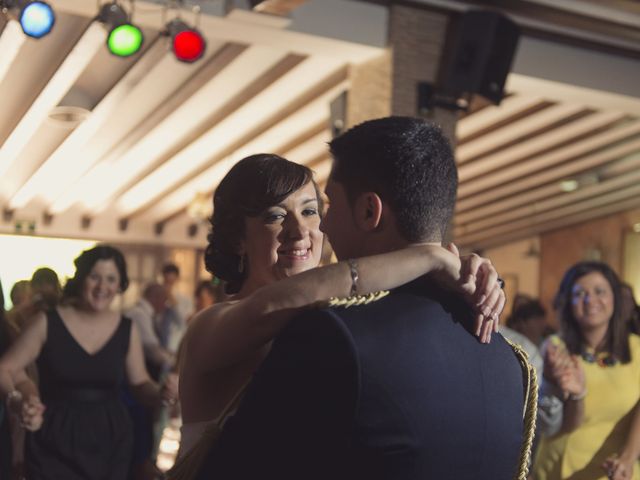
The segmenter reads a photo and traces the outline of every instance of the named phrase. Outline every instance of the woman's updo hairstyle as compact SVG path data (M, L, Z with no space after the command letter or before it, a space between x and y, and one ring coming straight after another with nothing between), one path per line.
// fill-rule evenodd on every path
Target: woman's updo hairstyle
M208 271L226 282L226 291L230 294L238 292L246 277L246 269L239 270L241 258L237 251L245 234L245 218L258 216L268 208L281 202L290 195L314 179L312 172L308 167L292 162L273 154L257 154L242 159L232 167L216 189L213 200L213 214L210 220L211 228L208 238L208 245L205 252L205 264Z
M107 245L99 245L88 250L83 251L74 261L76 269L74 276L67 281L63 289L62 298L62 302L76 301L80 299L86 278L88 277L96 263L101 260L113 260L119 273L120 281L120 293L125 292L129 284L129 280L127 274L126 264L123 254L117 249Z

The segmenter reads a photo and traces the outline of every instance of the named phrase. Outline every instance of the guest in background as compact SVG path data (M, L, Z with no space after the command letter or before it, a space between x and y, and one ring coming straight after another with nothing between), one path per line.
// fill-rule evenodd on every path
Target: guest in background
M45 312L56 307L60 300L62 294L62 290L58 276L55 271L47 267L36 269L31 279L32 301L33 306L39 311Z
M16 336L20 329L19 324L21 324L27 313L31 308L31 299L32 295L30 281L28 280L22 280L15 283L11 289L10 296L12 304L12 308L6 314L6 318L10 325L10 328L15 332Z
M519 294L515 296L511 313L506 322L507 327L523 335L535 346L539 347L543 341L545 332L547 328L546 317L546 311L539 300L522 294Z
M12 452L13 448L9 423L9 414L6 410L6 404L0 401L0 479L7 479L11 478L12 466ZM8 350L11 343L11 338L10 327L7 321L5 313L5 305L3 292L1 282L0 283L0 357Z
M621 285L622 317L628 320L631 331L636 334L640 334L640 308L635 299L632 286L627 283L622 283Z
M637 462L640 451L640 337L630 333L627 320L623 318L620 285L617 275L608 265L598 262L580 262L567 271L562 281L554 303L559 318L560 335L550 337L543 346L545 362L540 405L540 429L543 434L534 465L534 479L539 480L582 479L599 480L610 479L617 480L640 479Z
M162 286L164 287L167 297L167 308L164 313L160 328L160 335L161 343L170 351L175 354L177 351L181 340L186 328L187 319L189 319L193 313L193 303L191 299L178 291L178 284L180 276L180 270L176 264L172 263L166 263L162 269Z
M215 279L211 281L201 281L198 285L195 291L195 305L194 314L206 308L211 306L221 300L220 298L220 284L214 286Z
M167 294L165 288L161 285L154 282L145 287L142 296L134 306L125 312L126 316L132 319L139 331L143 346L148 370L156 381L161 377L162 373L170 370L175 362L175 355L167 349L161 334L163 317L167 309Z
M126 377L133 393L139 401L151 407L175 399L176 389L166 388L162 391L149 377L144 365L142 346L138 331L129 319L111 310L111 305L115 297L126 290L128 281L124 257L117 249L102 245L85 251L75 260L76 274L66 283L60 305L46 312L39 312L0 360L0 393L12 410L18 414L29 433L27 440L27 479L32 480L125 480L128 475L132 444L131 422L118 393ZM24 368L35 360L38 366L40 381L39 389L27 376Z

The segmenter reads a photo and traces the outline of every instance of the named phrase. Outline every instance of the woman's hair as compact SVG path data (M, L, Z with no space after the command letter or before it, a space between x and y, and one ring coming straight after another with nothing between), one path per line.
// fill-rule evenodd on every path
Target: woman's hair
M123 254L117 249L107 245L99 245L88 250L83 251L74 261L76 269L74 276L67 281L63 289L62 300L64 302L80 299L84 285L86 279L97 262L101 260L113 260L119 273L120 281L120 291L125 292L129 284L129 280L127 274L126 264Z
M512 311L506 321L507 327L517 330L518 326L534 318L545 317L546 312L539 300L524 295L518 294L515 298L513 304Z
M584 261L574 265L564 275L554 301L554 306L559 319L560 331L570 353L575 354L581 354L584 342L582 332L573 314L572 304L573 300L573 289L576 282L585 275L595 272L600 273L607 281L612 289L614 300L613 310L605 340L605 347L620 363L629 363L631 359L629 344L629 330L627 322L622 318L621 309L621 297L620 280L614 271L605 263L592 261Z
M216 189L213 200L214 210L210 220L211 230L208 236L208 243L205 253L205 264L208 271L217 277L227 282L226 289L228 293L236 293L241 287L246 277L246 271L239 272L240 259L238 249L245 234L245 218L258 216L268 208L281 202L290 195L313 180L313 174L309 168L272 154L258 154L244 158L232 167ZM314 181L319 203L321 198Z

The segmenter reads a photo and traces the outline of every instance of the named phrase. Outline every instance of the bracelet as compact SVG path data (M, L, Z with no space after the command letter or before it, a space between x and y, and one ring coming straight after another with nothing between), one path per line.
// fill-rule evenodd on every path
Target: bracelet
M573 401L577 401L582 400L586 397L587 393L587 389L585 387L584 391L579 394L570 394L568 397L569 400Z
M6 399L6 403L9 404L13 401L17 399L19 401L21 401L23 397L21 392L15 389L14 389L7 394Z
M350 296L354 296L357 295L357 283L359 278L359 274L357 268L357 261L354 259L348 259L347 262L349 266L350 270L351 280L352 282L350 292Z

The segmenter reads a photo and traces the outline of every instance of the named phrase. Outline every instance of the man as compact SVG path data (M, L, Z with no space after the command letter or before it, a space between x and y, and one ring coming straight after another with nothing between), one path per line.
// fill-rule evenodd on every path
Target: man
M159 381L161 374L168 371L174 366L175 356L165 347L161 341L160 329L161 321L167 309L167 296L165 288L161 285L156 283L151 283L143 290L143 295L133 307L125 313L137 325L143 345L146 363L150 374L155 381Z
M489 345L482 344L470 333L471 315L465 304L434 286L415 281L378 300L358 306L308 311L292 322L273 343L273 349L254 378L236 415L228 420L216 448L211 451L198 478L359 479L420 480L511 479L516 474L523 437L523 370L511 347L497 334ZM441 243L453 211L457 185L457 173L450 145L438 129L418 119L393 117L363 123L329 143L334 163L326 191L331 204L323 225L339 260L380 253L419 243ZM357 291L357 264L351 263L353 289Z
M173 263L166 263L162 269L162 286L164 287L167 297L167 307L163 315L160 326L160 340L164 347L174 353L177 352L179 345L185 330L187 321L193 313L193 304L190 298L180 293L177 288L180 275L180 271L177 265Z

